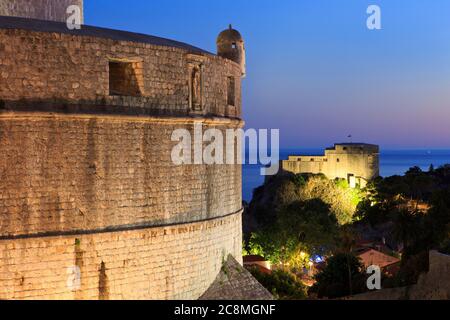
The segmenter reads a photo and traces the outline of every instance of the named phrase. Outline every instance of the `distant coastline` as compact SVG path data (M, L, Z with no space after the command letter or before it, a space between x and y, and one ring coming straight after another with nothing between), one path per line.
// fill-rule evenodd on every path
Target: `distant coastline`
M428 170L431 164L436 167L446 164L450 164L450 149L386 149L381 151L380 156L380 172L381 176L386 177L394 175L403 175L410 167L417 166L424 170ZM243 200L248 202L251 201L253 190L263 184L265 178L260 175L260 165L243 165ZM312 154L319 155L323 153L323 148L285 148L280 150L280 160L287 159L288 155L297 154Z

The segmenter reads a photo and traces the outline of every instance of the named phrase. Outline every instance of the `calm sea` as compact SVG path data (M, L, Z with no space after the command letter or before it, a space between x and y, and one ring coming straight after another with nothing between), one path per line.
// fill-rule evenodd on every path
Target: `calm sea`
M427 171L432 163L436 167L446 164L450 164L450 149L442 150L444 149L434 150L417 149L415 150L387 150L381 151L380 158L380 174L384 177L395 175L402 175L410 168L414 166L418 166ZM253 189L264 184L264 176L260 176L260 165L243 165L243 199L249 203L252 197ZM315 155L319 155L323 154L323 149L282 149L280 152L280 159L287 159L288 155L302 154Z

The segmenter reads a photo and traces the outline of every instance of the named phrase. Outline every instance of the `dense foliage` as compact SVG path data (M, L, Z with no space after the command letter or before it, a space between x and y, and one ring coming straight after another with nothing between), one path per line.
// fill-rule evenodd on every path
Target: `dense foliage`
M325 268L315 276L316 283L314 285L310 290L311 293L315 293L320 298L337 298L346 296L365 291L366 287L365 288L366 277L363 271L363 266L357 257L349 253L339 253L329 258Z
M311 200L318 199L330 206L330 211L336 218L341 225L351 222L356 211L358 205L362 198L361 190L350 188L346 180L330 180L322 175L298 174L284 174L269 178L264 185L259 188L255 189L252 201L249 208L249 214L254 215L259 225L264 225L269 224L276 220L278 211L284 207L296 202L305 202Z
M299 269L307 266L309 261L309 254L325 254L330 252L334 245L334 241L337 234L339 226L335 217L331 212L329 206L320 200L315 199L304 202L294 202L279 210L278 215L278 219L271 224L252 234L249 244L251 254L257 254L263 256L275 264L280 264Z
M249 253L261 255L280 267L293 273L301 274L301 268L308 267L312 255L320 255L327 258L326 267L316 275L317 284L310 291L321 297L333 298L364 291L366 275L362 273L362 266L356 257L352 255L356 247L357 239L362 235L376 242L386 242L391 247L402 251L400 271L394 278L383 278L383 287L405 286L416 283L420 274L427 271L429 265L428 256L429 250L437 249L444 253L450 253L450 164L436 169L432 167L426 172L416 167L412 168L402 176L375 179L363 190L349 188L347 182L340 180L328 180L324 176L303 174L299 175L287 174L279 175L268 179L263 186L255 190L253 199L244 217L247 228L246 245ZM248 223L250 217L253 223Z
M306 288L300 280L293 274L289 272L281 270L276 270L269 274L261 272L258 268L251 268L250 271L255 278L270 292L273 294L276 299L285 300L299 300L306 299L307 295L307 291Z
M256 226L247 234L248 250L251 254L259 254L274 263L298 269L308 266L311 255L323 255L330 254L335 247L341 225L351 222L361 199L362 194L359 189L351 189L345 180L330 180L322 175L295 174L283 174L271 178L261 187L255 190L253 200L246 215L256 219Z
M450 237L450 165L436 169L432 168L426 172L417 167L412 168L403 176L395 176L384 179L380 178L374 181L367 189L369 195L360 203L356 216L363 222L375 226L387 223L392 223L391 233L397 241L403 245L403 251L401 271L393 281L394 285L405 285L415 283L420 273L425 272L428 267L428 250L435 249L446 250Z

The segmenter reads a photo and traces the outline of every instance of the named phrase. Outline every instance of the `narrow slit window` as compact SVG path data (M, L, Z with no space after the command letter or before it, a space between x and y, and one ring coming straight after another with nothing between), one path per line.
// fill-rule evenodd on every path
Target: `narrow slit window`
M111 96L142 96L142 91L143 84L142 69L139 62L135 62L109 61L109 87Z
M227 92L227 97L228 105L233 106L235 106L235 78L233 77L228 77Z

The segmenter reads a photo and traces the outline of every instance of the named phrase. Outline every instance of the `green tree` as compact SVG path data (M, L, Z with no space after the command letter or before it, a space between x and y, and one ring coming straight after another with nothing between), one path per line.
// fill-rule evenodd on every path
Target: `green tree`
M249 270L256 279L270 292L279 300L301 300L306 299L307 295L307 291L305 286L297 277L297 276L289 272L281 270L276 270L271 272L270 274L261 272L258 268L250 268Z
M330 206L331 213L333 214L341 225L351 223L359 203L363 198L361 190L350 188L346 180L329 180L324 175L301 174L296 175L292 174L284 174L268 178L264 185L254 190L254 195L249 207L249 216L253 217L258 223L250 232L272 225L278 218L277 216L281 210L296 202L303 202L318 199Z
M448 241L450 237L450 192L450 188L445 189L437 191L433 194L431 202L431 208L428 213L424 218L425 229L431 233L430 236L431 246L434 248L439 247L444 242Z
M393 216L393 220L394 224L393 233L394 237L399 241L406 247L413 245L417 240L420 235L420 221L417 214L411 212L407 209L399 209Z
M316 283L311 287L310 292L317 294L319 298L337 298L346 296L357 293L364 292L365 276L363 272L363 266L359 259L352 254L346 253L339 253L329 258L325 268L315 276Z
M304 201L314 199L319 199L330 206L330 210L336 217L340 225L342 225L353 222L352 221L358 205L362 198L360 190L350 188L346 180L330 180L322 176L311 176L307 181L303 187L298 190L299 198L300 201Z
M279 264L293 268L301 268L308 265L310 254L325 254L330 252L334 248L339 226L335 216L331 213L329 205L318 199L303 202L299 201L291 204L280 210L277 220L271 225L257 232L253 233L250 242L250 251L261 255L275 264Z

